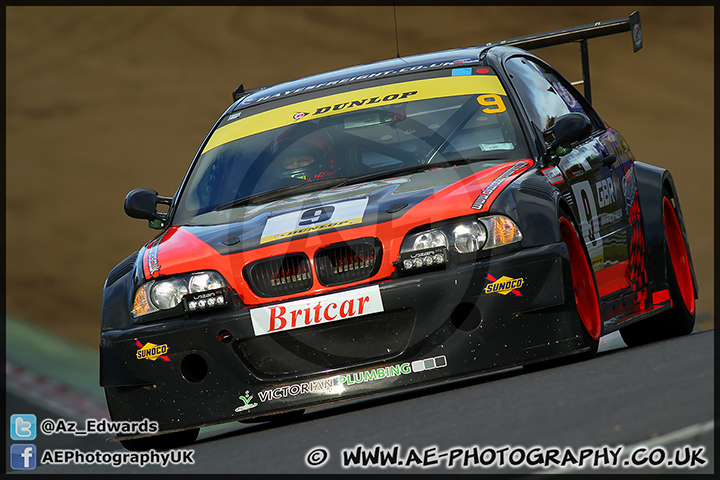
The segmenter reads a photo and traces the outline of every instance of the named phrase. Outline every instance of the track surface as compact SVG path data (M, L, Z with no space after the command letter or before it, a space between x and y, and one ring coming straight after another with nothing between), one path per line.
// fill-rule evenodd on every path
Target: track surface
M312 411L295 423L283 425L253 425L231 424L219 429L203 430L198 441L192 446L194 464L182 466L125 466L120 469L108 466L40 465L34 473L94 473L99 472L140 473L438 473L447 471L447 459L430 468L346 469L341 466L341 451L361 445L369 449L377 445L388 449L397 444L403 453L415 448L419 453L437 446L437 453L456 447L553 447L576 450L590 446L616 448L620 446L627 452L642 445L650 449L661 446L669 453L680 447L705 448L701 456L708 461L702 468L671 470L678 473L714 473L714 331L703 331L684 337L635 348L621 347L600 352L596 359L532 373L517 369L418 392ZM100 444L99 438L88 438L82 446L74 447L60 436L54 436L38 448L78 448L85 451L124 451L115 443ZM495 467L464 470L456 463L452 473L530 473L528 468ZM316 447L325 447L329 454L328 462L315 470L308 467L304 458ZM634 473L659 472L655 469L624 468L609 471Z

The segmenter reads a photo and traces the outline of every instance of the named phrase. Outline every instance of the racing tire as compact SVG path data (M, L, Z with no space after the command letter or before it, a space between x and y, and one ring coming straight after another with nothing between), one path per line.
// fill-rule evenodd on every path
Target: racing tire
M135 439L121 440L120 441L124 448L130 451L164 450L173 449L191 444L196 440L199 434L199 428L192 429L146 437L139 438Z
M565 357L544 361L522 366L527 370L534 371L557 366L572 362L591 359L597 354L602 328L602 319L600 311L597 286L594 274L589 259L582 242L572 221L567 215L562 214L558 221L562 241L567 247L570 261L574 298L579 319L582 324L583 340L588 349L580 353Z
M558 221L562 240L566 245L570 259L573 288L577 312L583 325L583 340L590 349L578 355L574 359L583 360L592 358L597 354L602 328L602 319L599 304L599 299L596 281L589 259L582 242L573 223L567 215L561 215Z
M625 343L630 347L636 346L689 334L693 331L695 323L695 289L690 265L690 261L676 211L668 191L664 187L662 201L667 278L672 302L672 307L652 317L620 329L620 334Z

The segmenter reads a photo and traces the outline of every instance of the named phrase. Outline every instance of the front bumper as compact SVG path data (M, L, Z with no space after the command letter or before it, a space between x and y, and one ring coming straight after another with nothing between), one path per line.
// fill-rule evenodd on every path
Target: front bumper
M249 309L216 311L201 319L168 321L102 333L101 344L101 385L105 387L110 412L113 420L157 420L161 432L184 429L280 413L414 387L551 358L579 351L585 348L581 323L576 313L568 255L564 244L559 243L495 256L448 270L398 278L379 284L384 312L256 337L251 326ZM514 290L488 287L496 280Z

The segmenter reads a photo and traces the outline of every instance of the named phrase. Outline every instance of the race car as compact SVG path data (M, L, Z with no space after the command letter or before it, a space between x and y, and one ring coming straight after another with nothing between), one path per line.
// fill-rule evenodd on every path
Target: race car
M311 408L417 388L522 365L529 369L595 356L600 337L618 330L629 347L693 331L697 286L678 195L670 171L637 161L620 133L604 122L591 105L587 42L590 38L630 31L635 52L643 46L638 12L628 17L472 47L386 60L247 91L241 86L233 92L233 103L212 127L173 198L146 188L130 191L123 205L128 216L146 220L159 234L111 270L104 286L100 348L100 378L113 421L152 421L158 427L148 432L122 432L116 437L127 449L169 448L194 442L202 426L225 423L281 420ZM579 41L583 56L584 94L529 49Z

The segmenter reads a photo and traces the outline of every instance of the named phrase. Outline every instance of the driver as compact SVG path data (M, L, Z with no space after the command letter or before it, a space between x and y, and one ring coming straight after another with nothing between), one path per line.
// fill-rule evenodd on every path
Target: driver
M292 137L288 136L280 138L273 144L273 153L277 152L277 160L280 166L280 177L285 178L301 179L307 181L317 181L335 174L335 154L330 136L326 133L313 132L308 135L301 137Z

